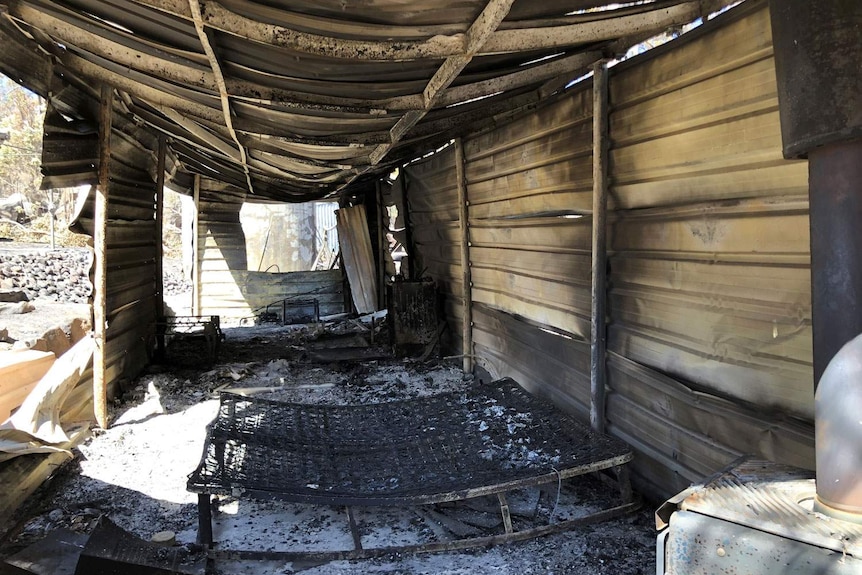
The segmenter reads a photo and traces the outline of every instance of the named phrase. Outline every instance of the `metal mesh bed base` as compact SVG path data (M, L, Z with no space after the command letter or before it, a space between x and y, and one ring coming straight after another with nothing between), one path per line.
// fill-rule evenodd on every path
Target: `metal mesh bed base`
M200 505L207 506L211 494L333 505L404 505L438 503L504 492L521 487L552 482L597 470L621 467L633 457L627 445L611 437L595 433L549 403L531 395L509 378L460 392L387 403L342 406L287 403L221 393L219 414L209 427L202 461L189 478L188 490L199 494ZM202 509L201 530L207 531L208 509ZM202 543L211 543L211 533L201 534Z

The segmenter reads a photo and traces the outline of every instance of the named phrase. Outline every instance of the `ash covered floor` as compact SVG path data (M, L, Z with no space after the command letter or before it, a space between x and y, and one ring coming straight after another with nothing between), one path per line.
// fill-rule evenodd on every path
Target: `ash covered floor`
M0 549L0 556L7 557L61 527L88 534L103 514L122 528L145 540L166 529L175 532L178 545L194 543L197 531L197 496L186 490L187 476L200 462L207 424L217 415L219 390L241 388L246 393L304 403L342 405L410 399L467 389L473 383L452 363L437 361L424 363L394 359L349 363L319 363L308 361L307 342L318 340L318 347L326 348L319 331L271 326L227 329L218 365L195 369L195 349L173 354L177 365L167 370L153 370L132 383L123 399L112 407L112 428L98 433L80 448L80 456L30 501ZM418 573L533 575L555 573L633 575L655 571L653 514L646 509L623 517L532 540L476 550L419 555L395 554L381 558L323 563L239 560L217 562L217 573L291 574ZM221 549L255 549L263 551L326 550L351 549L352 541L344 508L277 502L261 502L221 497L214 518L214 536ZM411 544L502 532L496 499L479 499L464 504L391 508L355 508L366 548ZM524 489L508 497L520 528L581 516L615 504L617 491L589 475L558 486ZM358 342L361 335L352 333L351 323L327 330L329 335L341 328L344 341Z

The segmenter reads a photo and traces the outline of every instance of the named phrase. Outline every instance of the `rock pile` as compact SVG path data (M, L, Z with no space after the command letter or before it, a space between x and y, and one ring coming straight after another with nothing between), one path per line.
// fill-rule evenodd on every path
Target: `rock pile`
M184 275L181 262L175 259L165 258L163 262L163 283L165 295L170 296L192 292L192 284Z
M89 276L93 258L92 252L85 248L66 248L57 250L37 249L0 249L0 290L22 290L30 300L44 300L71 303L87 303L92 289ZM166 259L164 263L164 288L166 296L191 292L191 284L183 275L180 263Z
M69 248L53 250L42 249L26 250L17 249L0 251L0 289L16 289L24 291L31 300L39 299L53 301L75 303L87 303L92 287L88 276L92 260L92 252L83 248Z

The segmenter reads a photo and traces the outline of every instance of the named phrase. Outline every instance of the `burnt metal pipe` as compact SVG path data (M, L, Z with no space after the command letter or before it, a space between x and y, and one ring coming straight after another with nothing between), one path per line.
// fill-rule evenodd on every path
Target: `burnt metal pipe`
M809 168L814 371L819 376L815 399L816 510L837 518L862 523L862 335L862 255L862 236L859 226L862 221L862 141L826 145L809 153Z
M862 222L862 139L854 142L839 143L818 148L809 152L809 207L811 252L812 256L811 267L814 381L818 383L832 357L849 341L862 332L862 234L859 229Z
M609 132L608 121L608 69L606 60L601 60L593 65L593 187L592 220L591 343L590 371L591 375L591 391L590 418L591 428L598 433L605 433L606 392L606 364L607 330L606 325L607 223L608 167Z
M862 234L858 232L862 214L862 74L859 69L862 55L862 3L856 0L770 0L770 10L784 157L809 159L809 178L814 382L815 387L830 360L843 345L862 331Z

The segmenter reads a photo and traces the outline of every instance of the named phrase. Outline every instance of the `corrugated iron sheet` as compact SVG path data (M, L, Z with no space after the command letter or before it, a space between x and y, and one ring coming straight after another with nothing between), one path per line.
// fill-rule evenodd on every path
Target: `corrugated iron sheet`
M723 0L670 0L628 5L591 0L515 1L463 0L458 2L383 0L356 3L226 0L219 2L177 2L169 0L0 0L7 49L0 57L0 67L47 97L51 72L95 86L105 82L118 90L126 119L168 136L169 164L180 167L169 176L171 187L188 189L192 174L208 175L263 198L298 202L321 198L384 173L398 161L414 157L480 123L494 123L516 110L535 105L601 57L601 50L623 51L642 36L690 21L723 4Z
M471 246L470 251L474 301L563 330L583 338L589 338L590 240L590 218L580 217L590 211L592 186L591 105L590 90L582 90L502 127L466 141L465 148Z
M224 184L208 178L201 178L197 217L198 228L195 232L197 240L196 269L199 276L191 278L195 284L192 309L194 314L219 315L228 318L240 318L254 316L253 310L246 301L242 282L237 281L238 276L248 271L246 240L240 220L240 210L247 194L235 189L227 189Z
M154 159L152 138L116 114L111 139L111 153L109 170L106 295L105 315L107 322L105 357L106 382L110 394L115 393L117 381L135 376L149 362L149 353L154 342L155 324L157 316L156 255L161 248L161 239L156 237ZM42 166L46 176L43 186L95 184L98 161L93 134L85 126L96 126L85 115L66 120L53 104L49 104L46 122L46 148ZM83 380L67 402L67 407L81 417L91 417L92 371L88 371ZM82 202L76 224L76 231L93 233L93 188ZM88 97L85 91L78 90L74 97L86 102ZM76 89L66 86L67 94Z
M210 179L202 179L201 184L198 239L200 266L200 315L218 315L226 319L252 318L265 310L267 306L286 300L318 299L321 315L340 313L344 310L343 284L341 271L292 272L280 273L250 270L247 255L246 237L240 219L240 211L246 194L235 191L230 195L224 185ZM280 313L280 305L272 308ZM255 269L259 262L252 262ZM224 201L229 196L233 201Z
M342 262L350 285L353 302L358 313L363 314L377 311L377 277L374 254L372 247L366 210L364 205L358 205L348 208L341 208L336 212L339 236L342 240Z
M470 220L500 220L541 215L588 214L592 204L592 143L591 139L592 101L588 85L534 113L515 120L498 129L465 140L465 155L467 159L467 179L470 195Z

